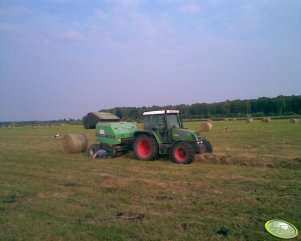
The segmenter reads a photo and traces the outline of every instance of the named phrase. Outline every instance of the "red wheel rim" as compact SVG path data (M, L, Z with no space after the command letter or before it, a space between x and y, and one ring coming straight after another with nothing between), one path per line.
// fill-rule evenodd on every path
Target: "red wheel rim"
M187 156L187 152L185 148L182 148L180 147L176 149L175 152L175 157L178 161L182 162L186 160Z
M137 150L140 156L144 158L145 158L149 156L151 152L151 148L150 143L146 140L142 140L138 143L137 148Z

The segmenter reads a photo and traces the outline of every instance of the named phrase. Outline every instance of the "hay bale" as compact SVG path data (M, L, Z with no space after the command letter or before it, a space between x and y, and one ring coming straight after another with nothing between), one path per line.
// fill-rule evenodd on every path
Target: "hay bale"
M208 132L212 130L213 126L213 124L208 122L204 122L206 123L201 123L201 131L204 132Z
M249 118L245 120L247 121L245 122L249 123L253 122L254 119L253 118Z
M68 134L64 135L61 141L63 152L68 154L73 153L83 152L86 151L88 143L87 137L85 135L79 134Z
M270 117L266 117L262 119L262 122L266 123L270 123L271 122L271 118Z
M291 118L290 121L291 124L295 124L299 121L295 118Z
M224 118L224 121L228 122L229 120L229 118Z

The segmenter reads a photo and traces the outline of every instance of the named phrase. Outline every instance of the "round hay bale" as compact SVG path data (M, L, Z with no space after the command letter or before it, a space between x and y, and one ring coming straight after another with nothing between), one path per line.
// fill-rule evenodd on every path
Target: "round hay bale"
M74 153L82 152L86 151L88 143L87 137L85 135L79 134L68 134L64 135L61 141L63 152L67 154Z
M247 121L245 122L249 123L253 122L254 119L253 118L249 118L245 120Z
M204 123L201 123L201 131L204 132L208 132L212 130L213 126L213 124L208 122Z
M290 121L290 123L295 124L299 121L295 118L291 118Z
M229 120L229 118L224 118L224 121L228 122Z
M270 123L271 122L271 118L270 117L266 117L262 119L262 122L266 123Z

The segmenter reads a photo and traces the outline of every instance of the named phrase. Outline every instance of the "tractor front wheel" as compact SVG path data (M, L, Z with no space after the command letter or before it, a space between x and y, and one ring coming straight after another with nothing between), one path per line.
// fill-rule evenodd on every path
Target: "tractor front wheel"
M134 143L134 151L137 158L141 160L153 160L157 159L158 155L158 145L154 137L146 135L139 135L136 139Z
M213 152L213 148L211 143L206 139L202 139L204 140L202 141L206 148L206 152L208 153L212 153Z
M174 162L178 164L190 164L193 160L195 153L194 148L193 150L192 146L187 143L186 143L181 142L174 145L171 151L171 158L173 161Z

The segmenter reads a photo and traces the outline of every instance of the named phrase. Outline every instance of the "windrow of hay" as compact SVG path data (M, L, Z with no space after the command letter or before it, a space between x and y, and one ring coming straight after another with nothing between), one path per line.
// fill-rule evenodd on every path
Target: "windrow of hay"
M88 143L87 137L85 135L79 134L68 134L64 135L61 141L63 152L67 154L74 153L82 152L86 151Z
M206 123L201 123L201 131L204 132L208 132L212 130L213 126L213 124L208 122L204 122Z
M271 118L270 117L266 117L262 119L262 122L266 123L270 123L271 122Z
M254 156L243 156L239 155L237 156L229 154L223 153L207 153L205 154L199 154L195 156L195 161L199 161L199 162L215 164L230 165L235 165L254 166L261 167L259 166L268 167L280 167L292 169L300 168L301 161L300 157L293 158L277 157L278 158L272 157L274 158L262 157L261 158Z
M299 121L295 118L291 118L290 121L290 123L295 124Z

